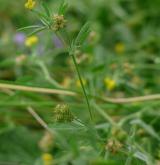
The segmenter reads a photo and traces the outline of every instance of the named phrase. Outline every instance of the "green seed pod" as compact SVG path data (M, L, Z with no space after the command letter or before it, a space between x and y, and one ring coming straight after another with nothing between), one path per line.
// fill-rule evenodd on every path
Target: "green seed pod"
M72 113L70 112L69 107L68 105L64 104L59 104L55 107L54 112L55 123L56 122L64 123L68 122L72 122L74 119L74 117Z

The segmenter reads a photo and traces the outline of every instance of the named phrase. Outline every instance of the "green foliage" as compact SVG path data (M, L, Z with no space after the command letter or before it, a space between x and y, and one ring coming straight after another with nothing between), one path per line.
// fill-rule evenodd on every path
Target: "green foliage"
M53 156L55 165L137 165L158 165L160 161L160 127L159 123L160 117L160 94L159 78L160 64L160 35L159 31L160 27L159 19L160 11L160 4L159 0L152 1L148 0L144 2L141 0L127 1L125 0L111 1L101 0L97 1L89 0L82 0L78 1L72 0L67 1L37 0L34 8L30 11L24 7L24 1L11 1L1 0L0 11L1 20L0 23L0 164L39 165L44 165L42 157L46 152L51 156ZM141 98L137 99L138 96L148 96L144 98L153 98L146 101ZM34 111L29 111L30 107Z
M64 15L65 14L68 7L68 3L65 2L65 0L63 0L59 8L58 13L60 15Z
M77 46L81 46L84 42L88 36L90 32L90 25L88 22L84 25L83 26L77 36L75 40L75 45Z
M0 135L0 163L3 162L5 162L9 164L14 164L29 165L36 161L39 157L40 153L39 149L37 145L37 140L39 139L38 134L33 134L32 131L30 131L25 128L18 127L15 129L13 129L4 133Z
M42 2L42 6L44 9L47 17L50 18L51 18L51 14L47 4L44 2Z

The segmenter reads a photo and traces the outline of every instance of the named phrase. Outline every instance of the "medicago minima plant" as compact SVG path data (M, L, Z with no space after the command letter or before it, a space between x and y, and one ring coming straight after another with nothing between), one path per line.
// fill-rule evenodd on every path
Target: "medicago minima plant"
M90 27L89 22L85 23L81 29L80 30L76 37L71 40L70 38L68 39L69 36L65 29L66 26L69 21L65 19L65 14L68 6L66 2L64 1L61 3L57 11L58 12L52 13L47 5L45 1L40 2L40 5L43 10L37 10L36 7L37 5L35 1L33 0L28 0L25 4L25 8L37 15L41 23L41 25L33 25L24 27L19 29L20 31L25 30L31 30L31 33L29 33L29 36L32 36L42 31L48 30L53 31L61 41L64 45L64 46L67 50L69 57L70 55L72 59L75 66L76 71L79 79L80 84L82 88L83 92L91 119L92 119L92 115L91 108L89 100L84 84L83 79L80 73L78 65L76 60L75 53L78 50L82 47L87 37L90 32ZM67 34L67 38L64 38L63 34L62 36L62 29L63 31L63 32Z
M92 145L98 144L98 151L99 155L108 157L105 153L109 152L114 154L121 149L125 156L127 155L126 165L129 165L133 157L137 159L137 158L145 162L150 165L153 160L148 155L143 149L142 147L136 144L135 139L136 127L131 130L130 134L122 128L126 125L126 121L134 116L131 115L123 119L119 122L115 122L110 116L101 109L101 106L98 106L94 101L94 99L88 99L91 98L96 98L85 91L85 82L81 75L77 61L76 56L77 50L83 49L83 45L86 43L85 41L88 36L90 32L90 25L88 22L83 25L79 32L75 37L71 38L71 36L67 30L67 25L70 24L70 20L67 20L66 13L68 6L63 0L62 2L56 11L52 11L48 6L46 2L44 1L27 0L25 4L25 8L37 16L39 20L40 24L34 25L29 26L18 29L23 30L29 31L30 40L27 40L26 45L28 46L38 41L34 35L42 31L46 32L49 31L55 34L62 42L68 55L72 60L75 67L75 70L79 79L79 85L81 86L86 102L91 119L93 118L92 111L92 107L104 118L106 119L111 126L107 131L108 136L103 138L103 132L107 129L107 125L101 124L101 128L104 127L103 131L98 132L97 124L93 126L93 122L89 123L84 123L72 114L69 109L69 106L65 104L59 104L55 107L54 111L54 115L55 123L65 123L63 126L71 127L66 123L77 122L80 126L86 126L82 128L87 128L87 138L93 140ZM115 88L116 84L115 80L107 77L104 81L109 91ZM126 100L122 99L116 100L108 98L105 100L113 103L136 102L136 100L140 98L136 98ZM152 135L159 140L159 138L155 132L155 131L138 120L136 120L137 124L142 125ZM124 45L120 44L116 46L116 51L120 53L124 51ZM143 112L139 112L135 114L136 118ZM80 136L78 129L75 135ZM46 128L50 131L46 125L43 126ZM31 113L35 113L30 109L29 109ZM122 143L126 146L124 148ZM107 138L107 144L105 143ZM97 99L100 98L96 96ZM135 125L132 124L131 127Z

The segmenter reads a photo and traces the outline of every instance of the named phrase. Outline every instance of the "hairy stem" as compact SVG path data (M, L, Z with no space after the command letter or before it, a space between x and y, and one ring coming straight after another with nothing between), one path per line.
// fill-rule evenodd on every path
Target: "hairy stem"
M75 58L74 54L71 54L73 60L77 73L79 79L83 92L83 93L85 97L88 109L90 114L91 120L93 119L90 105L88 97L83 83L80 72L78 66L78 65Z
M71 53L71 54L70 53L69 51L70 56L71 55L72 59L75 66L78 77L83 91L83 93L85 97L86 101L90 116L91 120L93 119L90 105L89 101L88 96L85 89L81 76L78 66L77 61L76 63L76 59L74 55L74 54ZM60 33L56 33L59 38L63 44L65 48L66 46L67 48L67 43L66 42L63 38Z

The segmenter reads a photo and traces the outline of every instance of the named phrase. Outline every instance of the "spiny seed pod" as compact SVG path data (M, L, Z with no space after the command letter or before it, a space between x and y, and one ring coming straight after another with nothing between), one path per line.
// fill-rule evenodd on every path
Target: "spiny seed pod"
M66 26L67 19L66 21L63 15L60 15L56 14L53 16L53 20L54 22L52 28L54 31L58 31Z
M72 113L70 112L69 107L68 105L64 104L58 104L55 108L54 113L54 117L56 122L64 123L67 122L72 122L74 119L74 117Z

